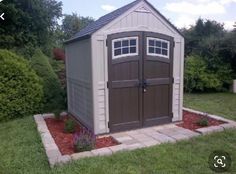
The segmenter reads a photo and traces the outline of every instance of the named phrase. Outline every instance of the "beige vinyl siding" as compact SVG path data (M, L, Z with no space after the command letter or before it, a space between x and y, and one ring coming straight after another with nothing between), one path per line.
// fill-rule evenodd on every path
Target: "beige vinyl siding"
M67 81L68 103L68 111L81 121L81 122L87 126L92 130L94 129L93 114L93 103L92 78L91 45L91 39L86 39L88 40L79 41L71 43L66 45L66 61Z

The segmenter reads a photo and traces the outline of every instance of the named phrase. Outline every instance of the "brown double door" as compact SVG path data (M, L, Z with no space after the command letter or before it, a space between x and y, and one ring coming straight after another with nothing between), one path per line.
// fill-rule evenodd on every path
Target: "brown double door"
M113 132L150 126L171 122L172 118L172 90L173 78L172 74L173 66L173 38L165 35L147 32L127 32L123 33L119 33L108 36L107 44L108 48L108 74L109 82L108 80L109 96L109 127L111 132Z

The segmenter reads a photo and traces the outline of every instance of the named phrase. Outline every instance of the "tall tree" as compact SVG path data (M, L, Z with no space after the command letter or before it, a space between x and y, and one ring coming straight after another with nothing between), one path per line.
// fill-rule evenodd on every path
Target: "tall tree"
M75 13L72 13L72 15L67 15L69 14L64 15L64 17L62 23L62 30L64 34L64 38L65 40L69 39L83 28L87 26L89 24L94 21L94 19L90 17L85 17L79 16Z
M224 29L224 25L219 23L215 21L209 20L204 20L200 18L196 22L196 24L189 29L187 31L186 28L183 32L186 38L186 55L189 55L193 53L198 53L196 54L203 53L209 53L208 49L205 44L207 40L208 45L210 44L209 40L212 40L214 44L215 42L215 40L223 37L226 32Z
M52 39L54 31L57 25L57 19L62 16L62 3L55 0L7 0L9 1L4 1L0 3L0 7L1 11L5 13L5 21L1 21L0 38L0 48L6 48L10 49L14 48L31 47L37 47L37 46L46 48L52 44Z

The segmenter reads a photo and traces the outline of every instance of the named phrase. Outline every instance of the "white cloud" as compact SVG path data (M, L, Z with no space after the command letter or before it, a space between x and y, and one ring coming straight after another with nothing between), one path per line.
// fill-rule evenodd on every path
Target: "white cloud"
M236 0L175 0L174 2L170 2L165 5L164 9L175 14L176 18L175 22L174 20L175 25L179 28L184 28L182 27L188 28L192 25L195 24L196 20L200 17L218 21L219 22L224 23L225 29L229 30L233 28L233 21L232 17L228 17L228 20L223 21L222 15L223 16L225 16L224 19L227 15L228 11L228 7L234 5L231 3L236 3Z
M196 19L191 17L187 15L182 15L176 19L174 23L176 27L181 28L188 28L186 29L190 28L190 26L195 24L196 20Z
M232 3L236 3L236 0L220 0L220 3L224 5L226 5Z
M230 30L234 29L234 26L235 22L233 21L225 21L224 24L224 28L228 30Z
M110 12L116 9L118 9L114 6L110 5L102 5L101 8L106 11Z
M211 2L208 0L200 0L200 3L199 0L196 4L196 2L191 2L183 1L181 2L167 3L165 7L168 11L184 14L197 15L217 14L222 14L226 12L224 5L218 2Z

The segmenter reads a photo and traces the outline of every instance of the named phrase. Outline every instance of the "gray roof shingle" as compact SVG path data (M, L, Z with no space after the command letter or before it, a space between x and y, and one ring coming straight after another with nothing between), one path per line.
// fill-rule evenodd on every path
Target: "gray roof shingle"
M93 22L79 32L70 39L64 43L69 43L74 41L78 39L78 40L81 39L89 37L95 32L102 28L102 27L106 25L118 17L123 14L128 10L136 5L141 1L145 1L146 2L160 15L179 33L182 35L174 25L170 23L167 19L148 2L145 0L136 0L116 10L101 17L97 20L94 22Z

